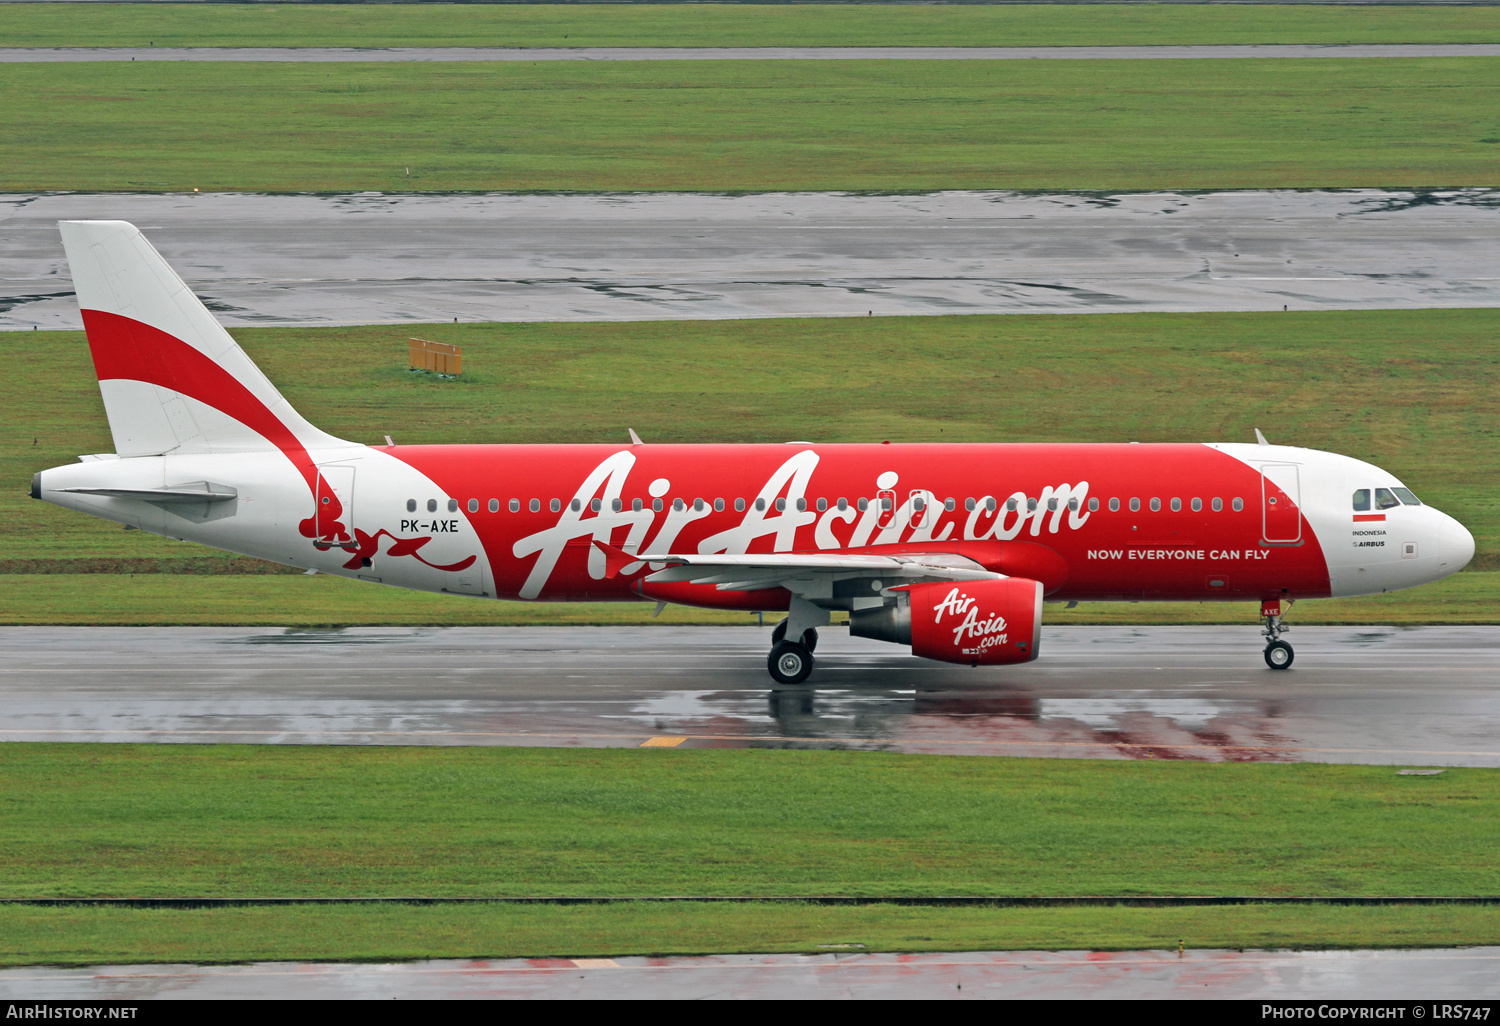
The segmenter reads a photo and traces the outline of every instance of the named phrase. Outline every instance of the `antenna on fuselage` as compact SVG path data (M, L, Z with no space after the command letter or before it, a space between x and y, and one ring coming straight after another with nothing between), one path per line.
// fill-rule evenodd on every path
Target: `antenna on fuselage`
M627 428L628 433L632 444L644 444L638 434L631 428Z
M1254 431L1258 445L1267 446L1271 444L1257 427Z

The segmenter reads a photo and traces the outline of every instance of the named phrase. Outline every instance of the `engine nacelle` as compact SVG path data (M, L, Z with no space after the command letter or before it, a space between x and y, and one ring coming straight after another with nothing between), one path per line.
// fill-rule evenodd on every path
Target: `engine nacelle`
M1025 663L1038 657L1044 584L1032 579L1012 577L998 580L919 584L906 589L910 596L911 645L914 655L947 662L980 665Z

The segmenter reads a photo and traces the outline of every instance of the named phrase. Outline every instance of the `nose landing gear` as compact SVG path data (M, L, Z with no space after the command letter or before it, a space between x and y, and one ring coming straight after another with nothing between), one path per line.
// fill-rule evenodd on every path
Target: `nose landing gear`
M1290 644L1279 639L1281 635L1290 629L1281 620L1282 604L1279 599L1263 600L1261 614L1264 627L1262 633L1268 642L1264 651L1264 658L1268 667L1274 670L1286 670L1293 664L1294 652Z

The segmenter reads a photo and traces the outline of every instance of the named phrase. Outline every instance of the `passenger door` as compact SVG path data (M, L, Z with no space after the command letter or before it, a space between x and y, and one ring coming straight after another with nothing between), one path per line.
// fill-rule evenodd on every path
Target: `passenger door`
M1262 477L1263 541L1273 544L1292 544L1301 541L1301 528L1299 467L1295 464L1266 464L1261 467Z
M317 466L318 484L316 515L317 543L330 546L342 546L353 542L353 507L355 467L348 464L325 464Z

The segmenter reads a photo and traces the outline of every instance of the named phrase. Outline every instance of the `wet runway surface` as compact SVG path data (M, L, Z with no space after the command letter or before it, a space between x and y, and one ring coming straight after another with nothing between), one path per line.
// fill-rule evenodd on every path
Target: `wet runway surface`
M0 48L0 63L37 62L160 61L317 62L610 61L677 60L989 60L1100 59L1387 58L1500 56L1500 44L1475 43L1471 44L1290 44L1230 45L963 47L604 47L575 48L431 47L308 47L302 48L240 47L126 48L120 47Z
M55 221L74 217L134 220L222 321L229 325L681 319L887 314L1354 309L1500 306L1500 188L1423 193L1374 190L1032 195L1003 192L951 192L917 196L648 194L555 196L490 194L464 196L0 195L0 329L82 327Z
M1500 947L1443 950L1278 952L1213 950L1174 952L979 952L951 954L740 955L672 958L453 960L392 964L270 963L236 966L147 965L69 969L35 968L0 969L0 998L15 1000L117 1000L183 998L680 998L1096 998L1191 998L1367 1000L1471 1000L1500 997Z
M351 744L843 748L927 753L1105 758L1347 762L1415 766L1500 766L1500 626L1411 628L1297 627L1288 637L1298 652L1291 671L1268 671L1254 627L1044 628L1041 660L1024 666L974 669L917 660L898 647L848 636L842 628L824 628L811 687L774 691L765 668L770 628L361 628L333 631L232 628L1 628L0 740Z

